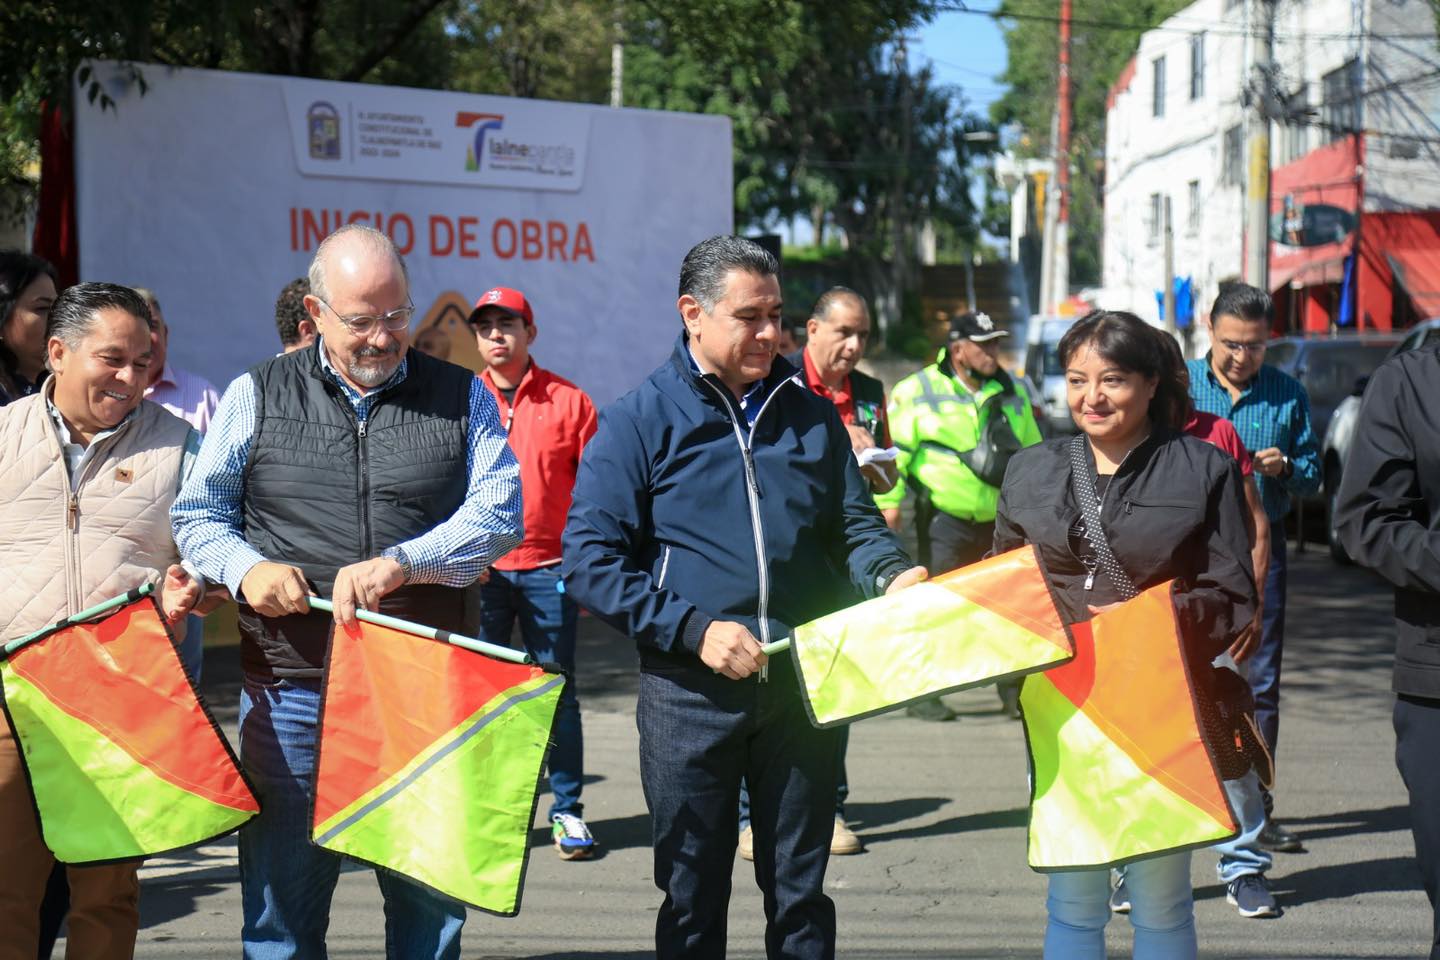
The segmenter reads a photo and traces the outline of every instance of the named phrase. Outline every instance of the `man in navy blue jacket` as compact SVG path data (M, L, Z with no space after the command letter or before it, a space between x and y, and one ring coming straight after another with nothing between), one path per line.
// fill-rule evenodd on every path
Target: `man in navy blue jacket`
M822 889L833 828L837 732L816 730L806 716L788 651L768 658L761 646L786 636L791 628L851 603L923 580L875 508L834 405L808 391L794 366L776 355L781 303L777 261L758 245L738 237L718 236L694 246L681 265L678 308L685 325L670 360L604 412L581 462L563 544L563 580L578 603L637 641L642 670L637 713L642 781L652 819L655 883L665 895L655 926L658 958L724 958L740 780L750 782L756 877L765 899L768 957L831 959L835 949L835 909Z

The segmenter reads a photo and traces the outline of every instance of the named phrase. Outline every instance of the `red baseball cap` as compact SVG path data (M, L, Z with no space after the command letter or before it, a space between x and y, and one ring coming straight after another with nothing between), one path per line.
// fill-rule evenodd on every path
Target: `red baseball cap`
M482 309L488 307L497 307L514 316L522 318L527 326L534 326L533 310L524 295L516 289L497 287L489 290L477 300L467 322L473 322Z

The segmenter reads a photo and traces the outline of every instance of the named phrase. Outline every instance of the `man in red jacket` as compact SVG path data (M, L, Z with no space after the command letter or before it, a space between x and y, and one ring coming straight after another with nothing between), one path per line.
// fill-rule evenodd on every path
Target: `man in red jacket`
M566 594L560 574L561 542L582 448L596 432L597 418L592 401L577 386L535 364L528 351L537 334L532 307L520 291L498 286L481 296L468 320L486 368L480 377L493 394L521 470L524 540L495 564L481 588L481 624L486 641L508 646L517 618L525 647L536 661L559 663L568 678L558 708L549 765L553 802L550 813L554 842L562 860L586 859L594 853L594 840L582 817L583 742L580 710L575 688L576 603Z

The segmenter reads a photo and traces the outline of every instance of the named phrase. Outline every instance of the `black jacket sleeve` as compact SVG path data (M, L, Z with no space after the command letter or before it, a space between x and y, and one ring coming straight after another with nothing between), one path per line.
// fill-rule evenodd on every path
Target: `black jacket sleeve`
M841 493L838 533L831 556L838 569L847 570L853 587L862 597L872 598L880 594L879 583L910 567L911 561L895 534L889 529L874 503L873 497L852 453L851 441L837 413L827 412L827 426L831 447L840 453L836 457L838 476L835 481Z
M1434 409L1421 410L1421 385L1411 378L1418 365L1392 361L1382 365L1372 375L1364 395L1337 501L1337 526L1343 547L1357 563L1373 569L1399 588L1440 594L1440 532L1433 517L1440 504L1425 502L1417 464L1417 447L1412 425L1433 423ZM1440 387L1431 385L1431 395L1440 399Z
M634 420L613 406L601 413L597 432L586 447L580 463L563 541L562 575L567 591L579 604L639 644L670 652L697 651L710 618L672 591L657 587L652 577L635 562L650 524L650 493L648 455Z
M1206 507L1206 559L1199 571L1176 585L1175 596L1184 634L1191 646L1191 652L1209 660L1227 650L1241 630L1253 619L1257 599L1246 519L1248 513L1238 464L1231 461L1225 463L1209 490Z

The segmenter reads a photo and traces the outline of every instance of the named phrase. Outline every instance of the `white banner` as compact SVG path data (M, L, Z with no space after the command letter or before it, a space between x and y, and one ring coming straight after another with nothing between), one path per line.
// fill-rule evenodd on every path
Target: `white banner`
M75 142L81 277L152 288L171 328L170 357L175 365L202 374L221 387L280 348L272 317L279 289L305 272L318 242L341 224L359 222L387 231L407 259L417 316L414 333L449 350L450 360L477 369L481 361L465 319L478 296L492 286L515 286L533 303L539 335L532 349L537 362L575 381L603 405L632 387L665 358L681 326L674 306L680 261L694 242L733 229L731 139L727 118L253 75L144 66L144 95L101 63L116 109L102 111L77 94Z

